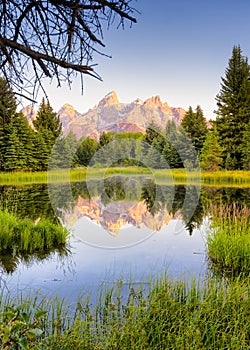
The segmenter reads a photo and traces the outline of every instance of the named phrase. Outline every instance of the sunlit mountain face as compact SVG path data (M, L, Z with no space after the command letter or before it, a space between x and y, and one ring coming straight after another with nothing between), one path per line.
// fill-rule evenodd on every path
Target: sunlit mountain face
M148 125L153 122L163 129L169 120L173 120L178 126L186 113L182 107L170 107L167 102L162 102L160 96L153 96L143 101L139 98L129 103L124 103L120 102L115 91L111 91L91 109L84 113L80 113L75 110L73 106L66 103L61 107L57 114L62 122L62 127L64 135L68 134L71 130L75 134L78 139L84 136L88 136L92 138L98 139L101 134L105 131L128 132L140 132L144 133ZM36 119L37 113L31 106L27 106L22 111L27 118L30 124Z

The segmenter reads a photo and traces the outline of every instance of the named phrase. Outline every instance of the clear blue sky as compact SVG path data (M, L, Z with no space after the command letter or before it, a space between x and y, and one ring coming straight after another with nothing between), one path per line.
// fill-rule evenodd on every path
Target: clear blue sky
M111 59L99 56L95 56L95 61L98 65L96 70L103 77L103 82L88 77L84 79L85 86L83 95L81 95L79 80L74 81L71 92L66 86L58 89L52 86L47 89L52 106L56 111L65 103L70 103L80 112L84 112L95 105L102 97L112 90L116 91L121 102L129 102L139 97L145 99L153 95L160 95L163 102L168 102L170 106L188 108L189 104L195 108L199 103L207 119L214 118L213 111L216 107L215 96L219 92L221 78L224 74L234 45L240 44L244 55L250 58L250 0L244 0L141 0L133 1L134 6L141 14L136 15L138 22L130 28L128 23L124 30L114 28L104 31L105 53L112 55Z

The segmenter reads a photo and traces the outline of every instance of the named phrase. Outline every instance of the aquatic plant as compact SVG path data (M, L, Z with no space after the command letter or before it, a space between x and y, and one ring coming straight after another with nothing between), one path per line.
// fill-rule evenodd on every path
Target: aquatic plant
M42 259L48 257L50 253L56 251L60 254L66 253L67 251L66 243L69 233L67 229L58 224L52 223L51 221L44 219L33 221L27 218L23 219L18 218L11 213L0 211L0 261L7 272L12 272L19 260L29 261L33 258Z
M207 253L213 268L224 273L224 272L233 276L240 274L248 275L250 272L250 208L245 205L239 205L233 204L231 205L211 205L210 210L212 218L212 227L207 239Z
M26 348L43 349L118 349L143 349L147 350L184 349L249 349L250 344L249 321L249 285L238 280L226 285L215 280L210 280L203 283L195 280L191 283L170 280L165 276L154 283L150 290L145 290L142 285L136 289L131 283L127 297L122 296L123 281L118 281L116 286L102 293L99 300L95 306L90 303L89 297L79 298L74 307L59 299L38 298L33 296L15 300L5 297L0 298L0 333L6 323L6 312L10 311L12 315L25 315L25 321L31 329L37 329L36 332L31 333L32 339L28 339L28 334L23 333L29 343ZM13 332L22 334L22 323L16 328L10 328L9 337L11 337ZM0 337L0 344L3 348L3 337Z

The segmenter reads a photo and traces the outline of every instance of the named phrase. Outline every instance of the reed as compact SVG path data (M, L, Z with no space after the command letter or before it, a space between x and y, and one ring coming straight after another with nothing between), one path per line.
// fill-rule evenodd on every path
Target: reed
M16 263L19 259L23 259L25 261L29 261L32 256L41 259L47 257L52 252L57 251L61 254L67 251L66 242L69 234L67 230L60 225L52 223L49 220L41 219L37 224L28 218L24 219L20 219L10 213L0 211L0 260L6 271L11 272L15 269Z
M91 305L89 298L80 298L74 307L58 299L50 300L46 298L30 297L14 300L7 296L0 298L0 345L5 349L11 349L5 344L12 339L13 347L17 349L21 338L26 348L43 349L89 349L122 349L143 349L148 350L155 349L159 350L172 349L250 349L249 317L250 289L248 284L237 280L227 286L215 280L210 280L200 285L199 280L191 283L169 280L166 276L154 283L150 291L146 292L142 286L136 290L130 286L129 293L125 299L121 294L122 282L118 283L116 287L106 291L95 306ZM7 324L9 331L4 328Z
M233 205L223 206L213 205L210 207L210 211L212 218L212 229L207 240L207 252L213 268L224 273L234 275L242 274L243 275L249 275L250 271L250 209L245 205L241 206L234 204Z

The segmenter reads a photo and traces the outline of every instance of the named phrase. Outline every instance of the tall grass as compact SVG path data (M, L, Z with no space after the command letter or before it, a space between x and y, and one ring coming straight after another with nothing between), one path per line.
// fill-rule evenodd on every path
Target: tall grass
M24 219L20 219L10 213L0 211L0 260L7 272L12 272L15 267L17 259L29 260L30 256L42 259L48 256L51 252L56 250L60 253L66 252L66 243L68 235L68 231L60 225L55 224L49 221L50 220L41 219L37 224L28 218Z
M212 216L212 232L208 235L207 244L208 257L211 261L214 268L231 275L244 274L250 274L250 210L246 205L242 206L234 204L233 205L223 206L214 205L209 209Z
M68 350L73 349L89 350L94 349L117 349L121 350L136 349L150 350L183 349L249 349L250 345L249 315L250 295L250 287L238 280L227 286L211 280L200 286L197 281L190 284L179 281L171 281L164 277L156 283L148 294L144 294L142 288L135 290L131 288L127 298L123 299L118 288L107 291L100 300L95 307L89 303L89 299L79 299L74 308L59 300L38 299L33 297L16 301L6 298L0 299L0 334L5 332L4 325L8 326L10 331L5 338L8 342L13 332L12 341L18 343L21 336L26 343L27 348ZM0 344L4 350L12 347L5 347L2 335ZM13 327L13 323L22 317L22 322ZM29 329L33 335L29 339Z

